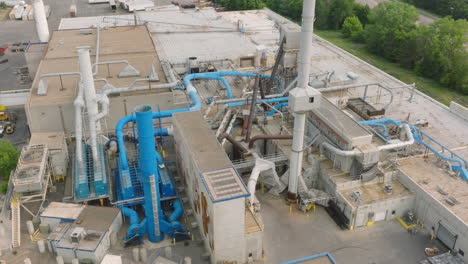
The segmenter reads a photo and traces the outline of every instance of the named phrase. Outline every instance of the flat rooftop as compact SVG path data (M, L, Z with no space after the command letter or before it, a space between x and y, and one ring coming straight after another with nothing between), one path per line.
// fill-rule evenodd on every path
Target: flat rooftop
M65 136L64 132L53 132L49 133L32 133L31 136L29 143L31 145L40 145L40 144L44 145L50 150L61 150L64 148L65 140Z
M413 195L404 185L397 181L391 181L393 182L383 183L367 184L345 189L338 190L352 205L357 206L366 205L385 200L390 200L399 198L406 197ZM393 190L391 194L384 193L384 188L386 184L390 184L392 186ZM353 192L358 191L361 193L359 202L351 198Z
M43 59L40 64L32 88L28 104L36 105L45 104L68 104L72 103L76 96L78 89L78 76L73 76L49 77L43 79L47 81L48 87L46 96L37 95L37 90L39 82L39 76L45 74L67 72L79 72L79 67L77 50L76 48L80 46L90 46L91 49L90 54L92 63L96 62L96 55L97 29L91 29L87 32L76 30L70 30L54 31ZM154 84L168 83L167 82L149 32L146 26L127 26L125 27L118 27L104 28L100 30L99 43L99 62L116 61L120 61L124 60L137 69L140 73L139 77L120 78L116 75L126 66L124 64L100 65L98 73L94 79L105 78L115 87L128 87L135 79L147 77L153 64L159 78L159 82L154 82ZM102 87L103 83L96 82L96 89Z
M459 177L452 177L448 171L440 166L439 163L434 155L430 155L426 158L422 157L413 157L398 161L399 168L403 173L409 177L425 191L431 195L435 199L439 201L442 205L459 218L466 224L468 224L468 183ZM453 205L452 205L447 202L450 196L454 198L459 202Z
M99 230L103 231L107 231L120 213L120 209L114 207L96 206L86 206L78 217L74 225L76 227L82 227L85 229Z
M43 217L59 218L66 219L77 219L85 207L84 205L78 204L67 203L55 202L51 202L45 209L40 216Z

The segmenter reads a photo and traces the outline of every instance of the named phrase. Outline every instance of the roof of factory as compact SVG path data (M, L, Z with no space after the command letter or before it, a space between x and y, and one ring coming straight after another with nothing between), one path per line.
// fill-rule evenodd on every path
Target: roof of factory
M200 173L200 177L209 192L209 196L213 202L219 202L248 196L249 194L242 180L234 168L226 153L217 140L215 136L203 118L199 111L179 113L173 115L174 124L177 128L176 133L180 133L186 140L186 146L193 154L193 158Z
M434 155L430 155L426 157L412 157L398 161L399 166L398 168L422 189L428 193L443 206L459 218L466 224L468 224L468 194L467 190L468 186L468 182L454 175L455 174L440 166L441 161Z
M278 47L279 37L278 22L270 18L276 14L268 10L257 10L237 12L217 12L211 7L198 10L186 10L152 11L140 12L136 15L139 23L147 23L150 32L156 45L156 49L161 59L170 61L172 63L184 63L188 57L197 57L201 59L227 59L235 60L243 56L254 55L258 45L275 52ZM59 29L71 29L95 27L99 25L104 26L125 26L134 24L134 15L115 15L117 16L70 18L62 19ZM243 22L246 33L241 33L239 20ZM298 26L285 19L285 23ZM186 38L189 33L191 38Z
M55 202L51 202L47 207L41 214L41 217L48 217L52 218L69 219L73 220L77 219L85 207L84 205L78 204L67 203Z
M60 150L64 149L65 140L65 136L64 132L53 132L49 133L32 133L31 136L29 144L32 145L40 145L40 144L44 145L50 150Z
M116 218L120 213L120 209L114 207L94 206L86 206L78 217L74 225L78 227L83 227L84 229L101 230L106 231L109 229Z
M77 50L76 48L80 46L90 46L91 50L90 54L92 63L96 60L95 55L96 51L97 33L97 29L90 29L86 31L74 29L75 30L65 30L53 32L46 52L39 66L32 88L29 100L29 104L71 104L76 97L78 84L78 76L47 77L43 79L47 82L47 95L43 96L37 94L40 76L44 74L70 72L79 72L79 67ZM125 64L100 65L95 79L106 78L110 84L116 87L124 87L129 86L135 79L147 77L153 65L160 80L155 84L165 83L167 82L161 66L160 61L154 47L152 39L146 26L128 26L124 27L101 28L99 36L99 62L116 61L126 61L140 72L140 77L132 77L120 78L116 75L125 67ZM103 83L96 82L96 89L102 87Z
M409 197L413 195L404 185L397 181L391 181L393 182L367 184L340 190L339 191L352 205L357 206L361 206L383 201L388 200L399 199L403 197ZM384 191L385 185L389 184L393 189L391 193L387 193ZM357 192L361 193L359 199L353 199L353 193Z

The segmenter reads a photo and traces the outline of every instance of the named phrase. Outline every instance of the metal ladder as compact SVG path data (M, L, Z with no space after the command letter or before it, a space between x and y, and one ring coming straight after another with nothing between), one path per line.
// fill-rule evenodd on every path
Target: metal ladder
M20 247L21 241L20 220L20 203L17 198L15 195L11 203L12 223L12 247L17 248L15 247Z
M151 175L150 178L150 184L152 201L153 215L154 221L154 225L155 235L158 236L160 235L159 222L159 210L157 196L156 190L156 186L155 175Z

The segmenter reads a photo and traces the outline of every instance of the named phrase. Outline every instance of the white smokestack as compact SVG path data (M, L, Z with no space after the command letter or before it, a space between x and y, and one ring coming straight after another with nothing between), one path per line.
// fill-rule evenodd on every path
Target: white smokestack
M34 18L36 22L36 28L40 43L41 42L48 42L49 40L49 31L48 24L44 7L43 1L41 0L34 0L33 5L33 10Z
M82 47L78 47L79 63L80 70L82 81L86 104L86 108L88 112L89 124L89 131L91 144L91 148L93 156L95 166L99 166L98 158L97 143L97 130L100 130L100 126L97 122L98 108L97 99L92 70L92 66L90 57L89 46L84 46Z

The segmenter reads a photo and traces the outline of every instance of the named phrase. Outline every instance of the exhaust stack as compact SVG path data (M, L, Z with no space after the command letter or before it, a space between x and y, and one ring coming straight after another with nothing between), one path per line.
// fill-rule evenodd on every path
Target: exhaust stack
M36 28L40 43L41 42L48 42L49 40L49 35L50 37L48 25L44 5L42 0L34 0L33 5L34 18L36 22Z

